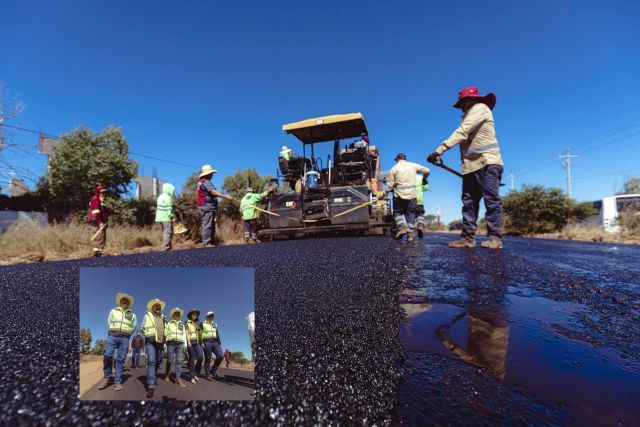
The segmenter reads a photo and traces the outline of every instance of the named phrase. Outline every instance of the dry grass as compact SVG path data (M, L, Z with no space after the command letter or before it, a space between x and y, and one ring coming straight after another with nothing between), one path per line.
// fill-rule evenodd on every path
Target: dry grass
M83 224L56 224L44 226L28 222L18 222L5 232L0 235L0 265L48 260L85 258L92 255L92 243L89 239L95 233L96 228ZM110 225L107 231L107 242L104 253L105 256L129 253L153 252L160 249L162 239L160 226L142 227ZM216 236L219 244L225 245L243 243L242 236L242 224L229 220L218 222ZM189 249L197 246L195 242L187 240L178 234L173 241L174 249Z
M606 232L601 226L585 226L578 224L570 224L565 226L562 231L537 235L531 237L552 238L585 241L605 242L616 243L640 243L640 238L632 236L627 234Z

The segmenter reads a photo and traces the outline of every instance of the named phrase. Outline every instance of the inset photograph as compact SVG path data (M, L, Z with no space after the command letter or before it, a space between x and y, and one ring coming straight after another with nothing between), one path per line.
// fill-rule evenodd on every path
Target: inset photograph
M205 401L212 400L253 400L255 393L254 362L254 268L80 268L79 399L84 400L165 400Z

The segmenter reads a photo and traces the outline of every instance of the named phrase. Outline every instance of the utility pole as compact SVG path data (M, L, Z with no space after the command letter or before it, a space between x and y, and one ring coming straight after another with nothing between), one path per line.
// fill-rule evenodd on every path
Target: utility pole
M511 171L509 176L510 180L510 188L512 192L514 189L514 175L512 171Z
M567 149L566 155L562 156L559 156L560 159L564 159L563 164L567 172L567 194L571 199L571 159L579 157L578 155L571 155L569 149Z

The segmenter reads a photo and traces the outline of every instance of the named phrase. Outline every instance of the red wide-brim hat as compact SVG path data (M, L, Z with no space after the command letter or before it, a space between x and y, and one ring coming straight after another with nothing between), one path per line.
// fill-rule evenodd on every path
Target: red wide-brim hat
M481 96L477 87L467 87L460 90L459 93L457 102L453 104L453 108L460 108L460 100L467 98L478 98L481 102L485 104L492 110L495 106L496 102L496 98L495 94L491 93Z

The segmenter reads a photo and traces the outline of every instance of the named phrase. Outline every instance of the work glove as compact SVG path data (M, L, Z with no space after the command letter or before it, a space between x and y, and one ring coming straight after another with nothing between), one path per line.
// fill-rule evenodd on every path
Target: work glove
M432 153L428 155L427 160L430 163L435 163L439 161L440 157L439 153L433 152Z
M423 175L422 180L422 185L426 185L428 184L428 180L427 176Z

